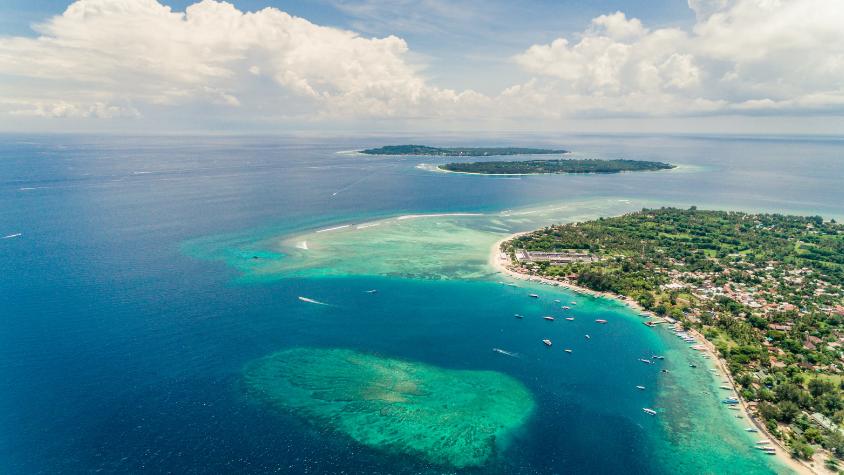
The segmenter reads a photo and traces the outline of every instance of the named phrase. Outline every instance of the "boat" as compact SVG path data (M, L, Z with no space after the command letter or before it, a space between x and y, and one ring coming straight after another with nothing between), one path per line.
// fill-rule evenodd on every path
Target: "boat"
M694 368L698 367L694 364L690 364L689 367Z
M560 300L554 300L555 303L560 303Z
M638 389L643 390L646 388L643 386L636 386Z
M662 356L652 356L652 358L663 360L666 357Z
M552 321L554 320L554 318L549 316L543 316L544 319Z
M776 452L774 451L765 451L764 453L768 455L776 455Z
M518 314L516 314L515 317L521 319L524 317Z
M566 306L563 306L562 309L566 310L570 310L570 307Z
M550 340L545 339L544 341L543 339L543 343L544 343L549 346L553 345L552 344Z
M659 371L662 373L668 373L668 370L663 369Z
M750 432L758 432L758 429L754 428L748 428L746 429L745 430L745 431Z
M735 415L735 418L743 419L743 416L739 415Z
M572 302L569 304L573 305L577 305L577 303L576 302Z
M728 400L723 400L722 403L725 404L732 405L739 404L739 401L737 400L732 400L726 399Z
M640 359L641 362L642 360L642 362L650 364L651 362L650 360L644 359Z
M568 349L564 350L568 353L572 353L572 350Z
M529 296L533 298L538 298L538 295L536 294L530 294Z
M656 411L647 408L643 408L644 412L650 415L656 415Z
M770 446L764 446L763 449L766 450L775 451L776 449L776 447Z
M640 313L639 316L642 317L648 317L651 315L647 313Z
M588 340L590 337L588 334L584 336L587 338Z
M758 441L757 440L757 444L767 444L771 443L771 441L767 439Z
M571 321L575 320L574 319L574 318L569 317L567 318L566 319L566 320Z
M740 408L736 406L731 406L733 405L729 406L728 405L728 409L735 410L740 410Z
M600 319L598 319L594 320L598 323L606 324L607 322L606 320Z

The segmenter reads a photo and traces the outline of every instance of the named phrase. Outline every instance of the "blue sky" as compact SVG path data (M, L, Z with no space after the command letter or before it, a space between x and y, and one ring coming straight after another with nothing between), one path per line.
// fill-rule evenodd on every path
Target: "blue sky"
M474 0L330 0L308 1L236 0L232 2L172 0L33 0L25 2L0 1L0 115L0 130L181 129L192 130L300 128L406 128L486 130L641 129L645 121L657 131L679 127L694 130L745 127L750 132L772 126L781 131L821 130L827 133L839 133L844 102L844 13L841 0L704 0L505 2Z

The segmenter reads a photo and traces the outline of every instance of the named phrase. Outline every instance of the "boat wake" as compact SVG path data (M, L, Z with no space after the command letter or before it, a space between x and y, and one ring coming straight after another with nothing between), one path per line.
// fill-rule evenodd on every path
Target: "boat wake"
M15 234L3 237L2 239L6 239L15 237L20 236L21 236L21 233L17 233L19 234Z
M367 179L367 177L358 180L338 190L334 193L333 192L333 196L335 196L339 193L350 188L355 185Z
M521 358L521 355L496 348L494 348L493 351L506 355L518 358Z
M333 306L333 305L325 303L320 302L315 300L300 296L299 299L306 302L311 303L327 306Z

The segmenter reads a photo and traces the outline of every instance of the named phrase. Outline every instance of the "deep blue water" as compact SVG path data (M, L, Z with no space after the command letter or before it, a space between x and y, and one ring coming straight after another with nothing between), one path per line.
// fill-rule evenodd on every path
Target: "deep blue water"
M587 310L569 327L540 320L515 320L512 313L540 314L551 296L533 304L489 282L430 282L372 277L291 279L262 284L235 284L236 271L219 263L195 260L179 253L180 242L201 236L271 227L293 232L356 218L371 218L415 212L490 211L596 196L635 198L677 205L844 217L844 139L809 137L518 136L366 137L336 136L232 137L155 137L3 135L0 141L0 237L22 233L0 242L0 474L150 473L435 473L438 469L364 448L300 422L295 416L271 413L245 398L239 386L240 369L250 360L294 346L345 347L379 352L451 368L499 370L518 377L537 395L539 413L489 466L472 473L706 473L674 438L640 410L657 396L628 390L633 384L658 385L653 369L630 363L656 349L678 350L676 343L638 328L642 326L607 309L588 308L614 319L604 335L585 341ZM366 157L335 153L390 143L535 146L563 148L592 157L650 159L691 166L684 173L525 177L519 180L437 174L416 169L419 158ZM712 473L721 473L712 460L750 472L769 473L768 467L710 451L700 456ZM537 332L546 332L575 351L567 360L535 344ZM302 303L301 294L331 303L333 308ZM521 359L491 353L492 346L518 352ZM665 454L678 457L679 463L664 463Z

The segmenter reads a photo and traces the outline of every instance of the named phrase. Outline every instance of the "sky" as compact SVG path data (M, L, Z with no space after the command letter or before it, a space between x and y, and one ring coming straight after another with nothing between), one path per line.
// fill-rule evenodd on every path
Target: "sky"
M0 0L0 131L127 132L268 132L292 130L383 131L445 131L763 133L844 133L844 1L838 0L578 0L509 2L500 0L235 0L231 3L214 0Z

